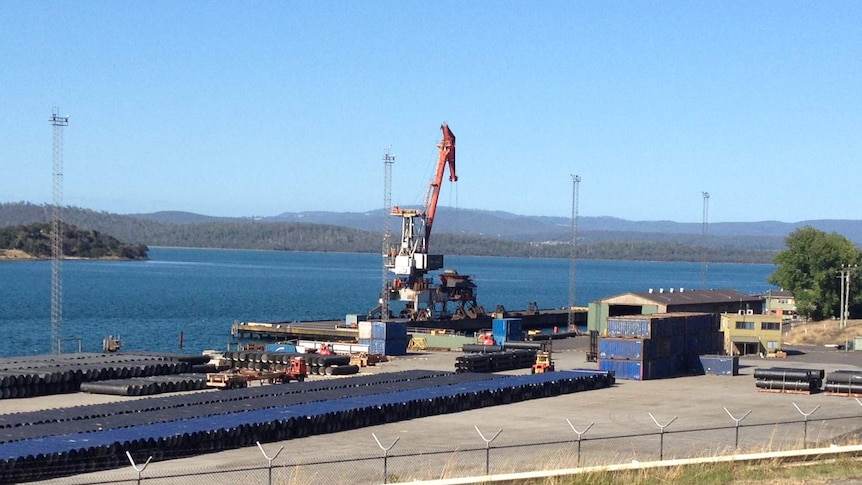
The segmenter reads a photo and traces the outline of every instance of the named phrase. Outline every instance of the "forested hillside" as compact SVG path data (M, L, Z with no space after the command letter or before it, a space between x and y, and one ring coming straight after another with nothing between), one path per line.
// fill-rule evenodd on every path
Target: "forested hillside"
M61 224L63 253L67 257L91 259L121 259L136 260L147 259L147 246L140 244L125 244L113 237L94 231L82 230L73 225ZM0 227L0 250L18 250L37 258L48 258L52 256L51 239L52 226L47 223L34 223L29 225L23 225Z
M138 216L121 215L70 207L63 210L63 221L85 229L113 235L120 240L153 246L336 252L362 252L369 253L381 251L381 233L330 225L289 222L273 222L204 218L207 222L184 224L154 221ZM579 259L680 261L700 261L705 256L709 262L737 262L770 263L776 251L771 249L743 248L711 244L706 249L694 238L690 238L691 243L641 240L613 241L610 234L602 233L591 243L589 235L581 235L577 250ZM433 236L432 252L449 255L568 258L571 252L571 245L566 241L519 242L499 237L491 237L472 234L454 234L440 231ZM26 203L0 204L0 227L8 225L23 225L50 220L51 207Z

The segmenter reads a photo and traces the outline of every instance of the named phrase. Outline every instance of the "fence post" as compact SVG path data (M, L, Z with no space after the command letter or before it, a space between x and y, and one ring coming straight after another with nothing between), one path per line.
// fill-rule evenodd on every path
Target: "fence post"
M277 452L274 456L270 458L266 453L259 441L255 441L257 445L264 457L268 462L268 484L272 485L272 463L277 457L281 452L285 446L281 446Z
M746 418L752 411L752 410L747 411L741 418L735 418L726 407L724 409L731 419L735 421L735 449L739 450L739 443L738 445L739 437L739 430L740 422Z
M502 429L497 432L492 438L488 439L482 433L477 426L474 426L477 432L486 445L486 465L485 474L489 476L489 465L490 447L490 443L494 441L501 433Z
M372 435L378 445L384 452L384 484L388 483L388 451L395 446L395 444L401 439L398 436L388 447L384 447L381 443L374 432Z
M577 434L577 444L578 442L577 451L577 467L580 467L581 461L581 441L582 435L586 433L594 424L592 421L583 431L578 431L572 424L568 418L566 418L566 421L574 432Z
M142 478L141 476L143 471L144 471L150 462L153 456L149 456L144 465L139 469L129 451L126 451L127 458L130 462L132 467L137 473L137 484L140 485Z
M664 460L663 459L663 437L665 428L671 425L679 416L674 416L671 420L664 425L661 425L651 413L648 413L654 422L660 429L660 461Z
M807 449L807 425L809 416L811 415L819 409L820 405L817 405L813 410L808 413L804 413L794 401L793 405L798 412L804 416L804 424L803 447Z

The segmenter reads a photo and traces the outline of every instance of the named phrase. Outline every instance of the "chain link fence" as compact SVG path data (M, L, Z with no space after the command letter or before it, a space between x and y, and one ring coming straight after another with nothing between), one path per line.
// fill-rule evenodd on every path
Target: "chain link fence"
M666 459L726 455L738 452L756 452L800 449L828 444L858 444L862 423L862 416L838 416L815 419L817 410L799 410L798 418L775 422L745 422L748 415L734 416L728 411L729 425L675 429L673 419L652 419L645 413L644 425L653 427L654 431L639 430L630 434L601 435L601 425L570 422L564 429L570 433L570 439L520 442L495 439L506 435L506 429L476 429L475 440L457 447L398 441L397 437L379 438L370 432L362 452L346 456L333 456L325 449L303 449L301 454L285 453L274 444L260 446L260 466L239 467L224 463L210 467L169 473L163 468L178 469L155 461L123 464L118 469L57 479L46 482L65 485L88 484L205 484L209 485L262 484L360 484L393 483L493 474L536 471Z

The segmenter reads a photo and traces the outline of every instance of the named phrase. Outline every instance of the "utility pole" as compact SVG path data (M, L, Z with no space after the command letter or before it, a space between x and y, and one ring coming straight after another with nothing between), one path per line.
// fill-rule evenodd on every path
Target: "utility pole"
M858 265L842 265L839 275L840 296L839 323L840 328L846 328L849 317L850 291L850 286L851 276L854 271L858 269Z
M391 154L391 144L384 152L383 160L385 172L384 181L384 205L383 212L384 218L382 248L383 261L382 276L381 311L381 321L385 321L389 319L389 271L391 255L391 245L390 241L391 237L390 223L391 213L391 170L396 157Z
M578 331L575 320L576 290L576 270L577 248L577 233L579 186L581 179L580 175L571 174L573 186L572 193L571 239L570 248L569 294L568 305L568 318L567 325L569 331Z
M843 327L846 328L848 319L849 319L850 285L851 278L852 272L858 267L855 265L853 266L848 266L847 271L845 283L845 288L844 295L845 295L843 311Z
M703 202L702 243L702 252L701 283L701 291L706 289L707 270L708 268L707 261L707 239L708 217L708 208L710 195L707 191L702 192Z
M840 272L838 277L839 281L840 292L839 315L839 328L844 328L844 318L845 296L845 283L844 285L846 271L845 270L845 265L842 265L842 269L838 271Z
M60 351L59 340L59 330L62 323L62 272L61 263L63 256L63 237L61 225L61 215L63 199L63 127L68 126L69 116L63 117L59 116L59 107L54 107L52 115L49 121L53 127L53 198L51 244L52 251L51 270L51 352L57 355Z

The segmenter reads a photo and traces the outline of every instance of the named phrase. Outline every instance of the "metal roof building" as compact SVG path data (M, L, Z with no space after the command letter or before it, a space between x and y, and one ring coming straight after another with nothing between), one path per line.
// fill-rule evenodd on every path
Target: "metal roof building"
M632 292L609 297L589 303L588 329L603 333L606 328L608 317L613 316L680 312L731 313L760 314L763 310L763 299L759 296L746 294L730 289L691 290L682 288L651 290L643 292Z

